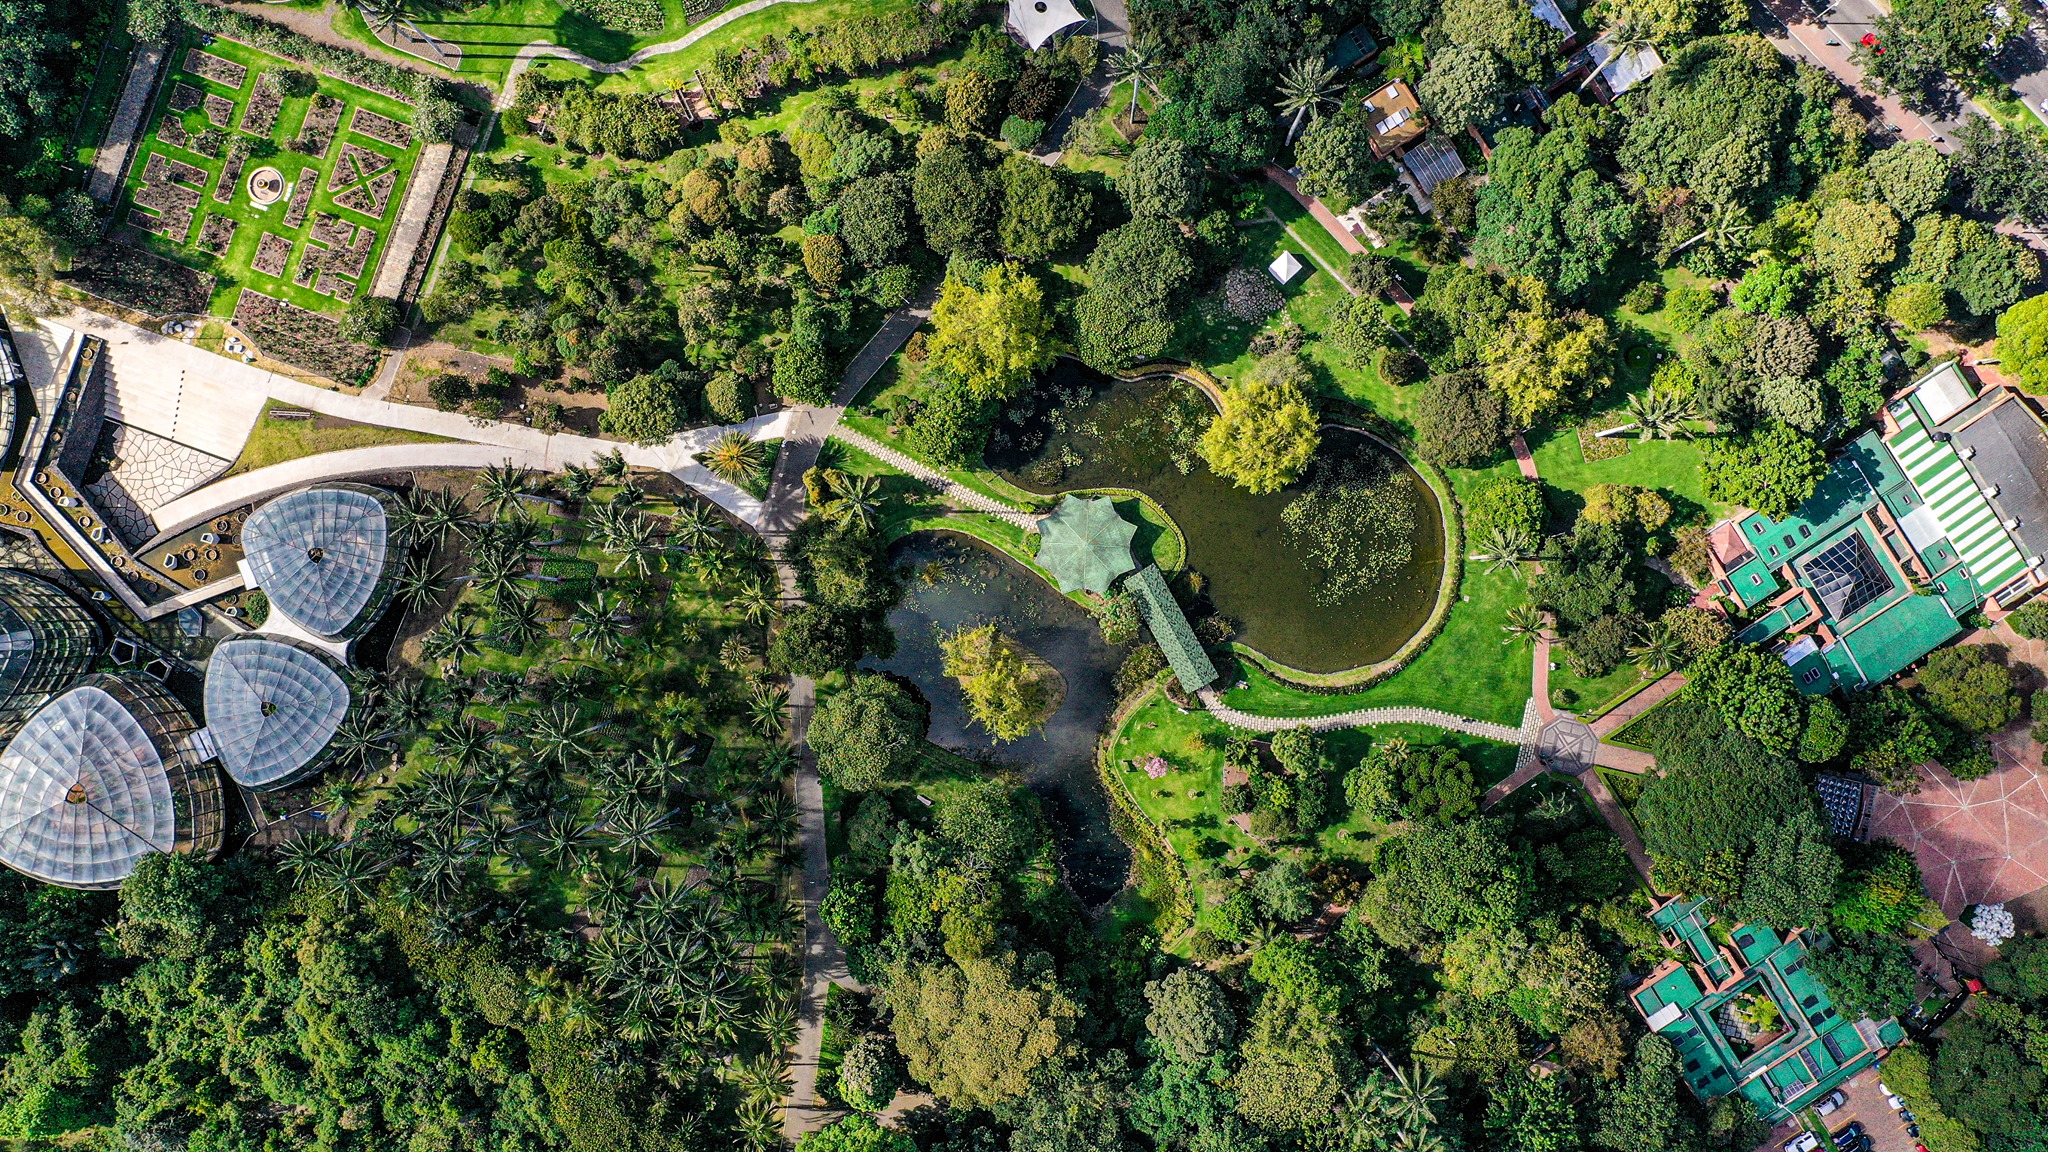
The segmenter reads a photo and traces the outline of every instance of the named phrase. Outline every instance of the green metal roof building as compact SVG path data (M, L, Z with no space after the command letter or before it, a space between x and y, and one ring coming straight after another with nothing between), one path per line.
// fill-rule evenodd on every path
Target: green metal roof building
M1184 689L1191 695L1216 681L1219 675L1191 628L1157 565L1146 565L1129 584L1148 626Z
M1135 568L1130 547L1138 528L1119 515L1109 497L1083 498L1067 494L1054 511L1038 522L1041 541L1035 559L1054 578L1063 594L1084 589L1106 597L1116 579Z
M1850 1021L1837 1014L1824 988L1804 967L1809 950L1828 947L1827 937L1796 929L1786 936L1759 924L1736 924L1725 943L1717 943L1701 902L1675 898L1650 913L1667 945L1689 957L1690 962L1667 961L1635 988L1630 997L1651 1030L1670 1041L1678 1053L1685 1081L1704 1102L1739 1092L1764 1120L1775 1123L1810 1105L1874 1061L1905 1035L1896 1021Z
M1863 688L1891 677L1963 631L1960 621L1992 599L2011 602L2038 586L2045 572L2039 550L2024 543L2031 532L2048 548L2048 500L2033 477L2048 478L2048 434L2018 397L1999 388L1979 397L1955 364L1933 370L1887 410L1889 434L1866 432L1836 456L1811 497L1783 521L1750 510L1715 526L1709 537L1717 593L1757 619L1737 637L1746 643L1773 644L1803 692L1822 695L1836 687ZM1982 452L1964 441L1972 436L1985 444Z

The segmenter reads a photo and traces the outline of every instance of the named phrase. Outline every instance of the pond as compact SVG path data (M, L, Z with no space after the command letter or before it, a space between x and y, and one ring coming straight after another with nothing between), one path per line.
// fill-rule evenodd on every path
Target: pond
M1204 577L1209 600L1236 627L1235 638L1281 663L1308 672L1337 672L1388 658L1428 620L1441 579L1443 530L1436 499L1423 480L1401 461L1395 482L1412 486L1415 526L1407 560L1334 604L1318 603L1317 592L1326 579L1283 525L1282 512L1301 495L1298 488L1265 495L1252 494L1213 474L1192 450L1192 438L1211 409L1194 386L1166 377L1135 382L1115 381L1064 358L1033 389L1034 403L1007 412L990 444L987 462L1018 486L1044 493L1098 487L1135 488L1152 496L1178 524L1187 541L1186 564ZM1320 463L1339 461L1348 454L1384 455L1386 450L1360 434L1326 428Z
M1115 704L1111 682L1128 649L1104 643L1092 614L1007 558L966 536L919 532L898 543L891 557L912 572L903 600L887 619L897 638L897 651L889 660L864 660L863 666L895 673L915 683L931 704L930 741L966 756L1016 766L1026 785L1043 801L1060 846L1062 876L1076 895L1091 908L1108 900L1123 888L1129 867L1129 851L1109 827L1108 806L1093 766L1095 739ZM937 634L991 622L1061 673L1066 691L1059 708L1041 729L1004 745L970 720L959 684L944 674Z

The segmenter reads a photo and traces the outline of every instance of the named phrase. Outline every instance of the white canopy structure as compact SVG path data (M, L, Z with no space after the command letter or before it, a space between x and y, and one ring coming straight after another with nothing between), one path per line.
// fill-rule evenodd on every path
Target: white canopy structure
M1304 265L1291 251L1283 251L1269 266L1269 273L1283 286L1303 270Z
M1008 27L1020 37L1030 49L1038 49L1060 31L1087 20L1087 16L1080 12L1070 0L1009 0L1007 21Z

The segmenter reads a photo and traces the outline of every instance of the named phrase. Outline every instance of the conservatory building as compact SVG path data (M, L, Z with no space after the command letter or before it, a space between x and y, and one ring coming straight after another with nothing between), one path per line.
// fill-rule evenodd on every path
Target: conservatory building
M226 816L221 782L200 746L193 717L158 682L123 673L86 676L33 714L0 753L0 862L36 879L70 888L116 889L150 853L178 853L212 858L222 847Z
M326 764L328 744L351 712L351 694L341 666L332 656L310 644L284 636L240 634L217 644L208 663L204 692L208 733L228 774L241 786L260 792L285 787L313 775Z
M105 638L102 627L86 608L59 586L19 570L0 569L0 739L14 732L55 693L88 671Z
M348 645L375 624L390 599L390 578L405 557L405 539L395 523L396 497L382 489L352 484L334 484L292 492L268 502L250 516L243 530L245 586L265 592L273 612L264 630L308 641L345 660Z

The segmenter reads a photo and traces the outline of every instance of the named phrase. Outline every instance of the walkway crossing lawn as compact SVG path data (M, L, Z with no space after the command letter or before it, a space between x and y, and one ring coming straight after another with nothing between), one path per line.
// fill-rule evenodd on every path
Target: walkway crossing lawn
M120 220L134 227L130 243L218 276L210 307L212 315L231 316L245 287L314 312L339 316L352 296L367 293L392 231L422 144L408 129L402 146L365 134L378 129L370 114L409 126L412 106L220 37L201 44L201 34L187 30L172 50L171 65L131 169ZM284 97L268 129L252 134L240 131L268 72L303 71L317 82L315 97ZM165 210L174 215L190 204L192 223L169 237L144 233L150 226L165 227L136 201L178 205ZM274 203L261 207L251 199L250 176L263 167L276 168L286 185ZM209 129L230 142L213 157L196 150ZM316 155L293 150L302 132L311 136ZM237 86L189 69L205 68L226 79L244 69ZM309 114L322 96L332 124ZM233 158L237 140L251 150L245 162ZM294 359L286 349L264 349L282 359ZM216 239L217 255L199 246ZM167 183L182 170L187 183Z
M768 35L785 36L795 30L809 30L855 18L904 11L919 6L920 0L788 0L736 20L689 47L673 53L652 57L641 65L613 75L596 77L604 90L623 93L668 91L690 83L695 70L705 67L720 50L755 44ZM598 53L558 40L600 61L622 60L636 50L680 38L689 31L673 16L661 35L622 43L632 45ZM536 62L534 68L553 78L593 78L591 70L557 58ZM494 73L502 77L518 47L530 41L554 39L545 29L514 44L502 46L504 61L479 60L479 67L495 65ZM558 8L551 0L525 0L504 7ZM423 25L425 30L438 35L434 25ZM678 0L662 0L666 9ZM467 34L458 24L453 30Z
M1411 665L1366 691L1337 695L1310 693L1283 685L1247 659L1219 662L1224 687L1244 679L1247 687L1225 691L1224 702L1243 711L1267 716L1314 717L1376 707L1409 706L1436 708L1477 719L1518 727L1531 689L1531 660L1527 645L1509 642L1501 629L1510 608L1528 600L1520 579L1509 573L1488 573L1483 567L1468 564L1461 588L1462 600L1453 606L1442 632Z
M1235 889L1238 871L1253 854L1308 860L1298 850L1263 846L1227 818L1222 808L1223 742L1232 731L1204 712L1182 712L1159 695L1135 711L1114 738L1110 752L1118 777L1130 797L1166 834L1193 885L1198 926L1214 930L1213 909ZM1451 745L1472 765L1475 781L1481 789L1513 772L1515 747L1417 725L1387 725L1332 733L1325 738L1337 768L1332 780L1331 815L1343 818L1317 834L1316 857L1364 858L1390 827L1347 814L1342 797L1342 774L1358 762L1375 741L1401 737L1413 745ZM1170 765L1162 777L1150 777L1144 766L1156 755Z
M239 457L224 476L233 476L286 461L328 452L390 444L443 442L445 437L403 429L375 426L318 414L270 400L252 428Z

